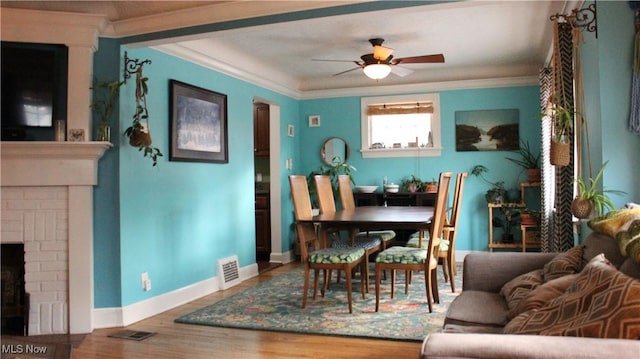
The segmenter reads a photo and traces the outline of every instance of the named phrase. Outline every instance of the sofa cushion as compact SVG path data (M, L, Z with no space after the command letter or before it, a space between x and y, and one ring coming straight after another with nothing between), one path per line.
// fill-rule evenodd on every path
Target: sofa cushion
M497 293L493 293L481 291L467 290L461 292L449 306L444 325L453 324L479 326L491 326L502 327L508 322L507 315L508 309L503 296Z
M519 303L515 308L511 308L507 316L511 319L522 313L523 313L532 309L537 309L543 307L550 301L563 294L575 280L578 274L570 274L554 279L539 286L529 293L530 294L522 300Z
M546 282L566 275L580 272L583 267L583 256L585 245L578 245L565 252L558 255L543 267L543 280Z
M538 269L518 276L505 284L499 293L504 296L507 306L511 310L517 307L522 299L526 298L533 290L543 283L543 269Z
M540 309L534 309L517 316L506 325L504 332L508 334L531 334L631 339L640 339L640 281L620 272L605 259L604 254L593 258L564 294L556 298Z
M627 259L620 252L618 245L615 239L607 235L591 232L585 239L582 244L585 245L583 257L583 263L588 263L591 259L600 254L604 254L605 256L614 266L618 267Z
M640 263L635 262L632 258L627 258L620 268L620 271L625 274L640 280Z

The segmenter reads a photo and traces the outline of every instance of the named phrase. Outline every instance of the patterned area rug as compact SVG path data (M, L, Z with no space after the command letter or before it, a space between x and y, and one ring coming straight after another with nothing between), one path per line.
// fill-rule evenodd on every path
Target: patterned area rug
M359 290L359 277L353 280L353 313L349 315L344 278L337 285L334 278L324 298L318 292L318 298L313 302L310 289L306 309L301 308L303 281L303 269L299 268L265 282L260 283L244 291L176 319L180 323L247 329L344 336L413 341L422 341L428 334L441 329L448 306L461 290L462 268L458 269L456 293L452 293L449 284L444 282L440 265L438 273L440 304L434 304L432 313L428 312L423 272L415 273L407 295L404 294L404 275L399 273L396 279L395 298L390 300L390 278L382 282L381 290L380 311L375 313L375 293L373 277L370 282L370 291L363 300Z

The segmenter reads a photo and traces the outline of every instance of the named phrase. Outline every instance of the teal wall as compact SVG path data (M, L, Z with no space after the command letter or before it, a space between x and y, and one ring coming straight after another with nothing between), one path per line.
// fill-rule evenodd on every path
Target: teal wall
M626 195L614 195L610 196L615 205L619 207L630 201L640 202L640 161L640 136L629 131L629 122L634 44L634 14L626 2L616 1L614 2L597 2L597 17L598 35L597 40L594 33L586 33L582 59L584 63L586 117L589 129L589 138L591 145L591 163L594 176L604 161L609 161L602 182L606 188L626 191ZM585 163L583 174L588 177L588 163Z
M507 187L519 187L519 182L526 180L526 174L521 172L520 168L504 158L509 157L518 157L515 153L502 151L460 152L455 151L455 111L495 109L518 109L520 117L520 133L521 139L528 141L535 152L540 149L539 86L525 86L521 87L444 91L440 93L441 117L441 132L443 149L441 157L403 158L373 158L363 159L360 152L361 144L361 132L360 97L334 98L301 101L301 118L305 119L310 115L320 115L321 127L302 126L300 132L304 146L301 150L301 157L303 174L307 174L321 165L319 150L323 141L329 137L338 136L344 138L351 147L351 158L348 162L358 170L353 174L356 185L381 185L383 176L387 176L389 181L399 183L403 178L414 174L424 180L437 178L441 171L468 172L476 165L481 164L489 168L487 177L495 181L504 180ZM461 218L462 227L457 238L458 250L487 250L488 226L488 212L483 194L488 188L486 184L478 178L472 176L466 181Z
M117 118L118 108L116 103L110 122L111 130L111 141L114 146L105 153L98 163L99 181L94 191L94 269L95 307L121 307L121 290L120 281L121 271L119 231L120 223L119 210L120 206L119 185L118 175L120 170L119 165L119 159L121 132ZM112 81L121 77L119 65L120 61L118 41L111 39L100 39L98 49L94 57L94 78L103 81ZM98 119L94 118L92 128L98 129Z
M112 140L116 146L101 163L100 186L96 188L96 224L95 249L96 307L124 306L208 279L216 276L216 260L237 253L241 267L255 262L254 186L253 159L253 120L252 103L255 96L281 105L282 155L295 158L295 142L286 136L286 124L297 122L298 103L292 99L150 49L128 49L128 57L152 60L151 65L145 65L144 75L149 77L148 107L153 145L161 149L164 155L156 167L135 148L129 146L122 133L131 122L135 107L133 80L121 88L118 130L113 129ZM218 164L169 161L169 79L173 79L228 95L229 164ZM140 276L141 272L148 272L153 283L151 292L141 291ZM114 57L110 50L96 54L98 67ZM117 54L116 65L124 56L124 47ZM284 240L282 252L290 249L291 243ZM114 49L108 41L103 41L108 50ZM291 208L287 199L282 208Z

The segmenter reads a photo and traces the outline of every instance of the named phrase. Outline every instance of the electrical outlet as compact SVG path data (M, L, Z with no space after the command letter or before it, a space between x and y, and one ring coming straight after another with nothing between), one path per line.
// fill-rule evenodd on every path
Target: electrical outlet
M141 275L141 285L143 290L145 291L149 291L151 288L151 282L148 272L142 272Z

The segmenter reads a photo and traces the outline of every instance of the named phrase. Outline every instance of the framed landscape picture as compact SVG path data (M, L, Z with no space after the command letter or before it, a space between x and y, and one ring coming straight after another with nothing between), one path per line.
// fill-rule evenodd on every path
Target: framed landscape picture
M519 109L499 109L497 110L489 110L455 111L455 129L456 151L511 151L519 149Z
M194 86L174 80L170 80L170 161L228 163L227 95Z

